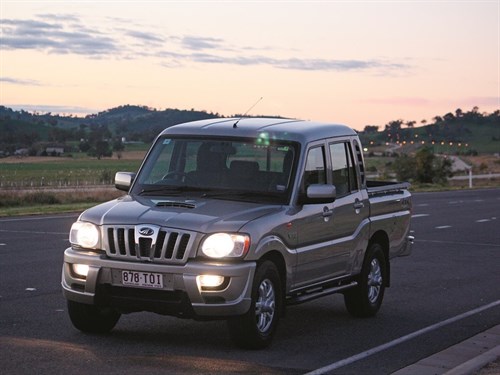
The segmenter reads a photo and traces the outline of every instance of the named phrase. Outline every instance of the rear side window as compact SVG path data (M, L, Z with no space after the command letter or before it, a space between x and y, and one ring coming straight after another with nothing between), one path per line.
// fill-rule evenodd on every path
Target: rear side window
M332 179L337 191L337 196L344 196L358 189L357 181L354 164L351 148L349 142L343 142L339 143L329 144L332 169Z

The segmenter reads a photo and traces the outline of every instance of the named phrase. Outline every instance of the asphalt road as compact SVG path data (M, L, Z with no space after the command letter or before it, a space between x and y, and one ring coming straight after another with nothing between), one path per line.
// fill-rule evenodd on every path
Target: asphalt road
M317 373L348 374L388 374L483 331L500 323L500 189L414 194L413 228L416 239L412 256L393 260L392 266L392 286L387 291L382 309L375 319L353 319L347 313L340 295L331 296L299 306L290 307L281 323L273 346L264 351L245 351L232 347L224 322L199 322L143 313L123 316L111 335L85 335L73 328L66 313L66 305L60 289L61 264L70 226L77 216L69 215L11 218L0 218L0 374L84 374L93 373L98 374L235 373L300 374L320 369Z

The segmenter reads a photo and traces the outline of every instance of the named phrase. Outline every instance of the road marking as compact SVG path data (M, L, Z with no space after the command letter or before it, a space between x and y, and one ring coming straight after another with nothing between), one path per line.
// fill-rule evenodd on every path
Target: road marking
M496 247L500 247L500 244L483 243L469 242L450 241L434 240L427 240L418 238L416 241L421 242L439 243L444 244L460 245L475 246Z
M411 216L412 218L425 217L430 216L430 214L416 214Z
M436 229L445 229L453 227L449 225L445 225L443 226L438 226L434 228Z
M51 232L33 231L29 231L11 230L4 230L0 229L0 232L13 233L21 233L38 234L42 234L61 235L68 235L68 232L63 232L65 233L59 232Z
M4 243L0 243L0 246L5 246L8 244Z
M479 219L481 220L476 220L477 224L478 223L488 222L492 220L490 219Z
M66 218L76 218L79 216L75 214L76 215L71 215L51 216L46 216L22 218L10 219L0 219L0 222L11 222L22 221L41 220L55 219Z
M307 373L306 375L320 375L350 364L366 358L372 355L380 352L422 335L458 321L471 316L500 305L500 299L489 304L485 305L437 323L396 339L389 342L355 355Z

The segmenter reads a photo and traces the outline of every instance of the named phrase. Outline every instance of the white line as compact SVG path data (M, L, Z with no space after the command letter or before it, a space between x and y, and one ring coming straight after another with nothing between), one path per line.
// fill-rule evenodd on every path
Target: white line
M416 214L411 216L412 218L425 217L430 216L430 214Z
M456 316L437 323L394 340L350 357L312 371L305 375L320 375L363 359L377 353L395 346L419 336L442 327L471 316L482 312L486 310L500 305L500 299L491 303Z
M22 221L41 220L55 219L66 218L71 218L78 217L78 213L74 215L70 215L52 216L47 216L33 217L29 217L10 219L0 219L0 222L11 222Z
M54 232L40 231L36 231L16 230L6 230L0 229L0 232L11 233L20 233L35 234L39 234L46 235L44 234L57 235L68 235L69 232Z
M477 223L480 223L492 221L489 219L479 219L481 220L476 220Z
M436 229L445 229L450 228L453 226L445 225L443 226L438 226L434 228Z
M445 244L449 244L456 245L461 246L459 245L474 246L497 247L500 247L500 244L485 243L469 242L452 241L434 240L427 240L419 238L415 241L422 242L438 243Z

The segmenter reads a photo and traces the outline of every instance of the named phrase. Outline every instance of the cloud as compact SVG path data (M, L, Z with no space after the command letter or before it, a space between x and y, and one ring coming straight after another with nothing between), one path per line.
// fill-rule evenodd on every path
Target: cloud
M69 53L92 56L108 55L119 51L119 47L113 38L109 37L98 32L91 33L88 29L81 25L76 17L61 17L57 18L53 15L45 15L53 22L47 22L43 20L16 20L6 19L0 20L0 25L2 28L2 48L7 50L22 49L32 49L45 51L49 53L65 54Z
M132 30L125 30L124 33L129 36L140 40L144 42L147 42L155 44L159 44L164 43L165 39L158 35L151 33L144 32Z
M183 47L189 50L219 49L224 49L224 40L217 38L201 37L193 36L185 36L181 38L181 43Z
M9 104L5 106L7 106L15 110L24 110L28 112L52 113L53 114L66 114L85 115L99 112L97 110L76 106L68 106L46 105L18 104Z
M120 19L114 21L115 28L110 28L111 19L97 26L88 27L78 16L65 14L40 14L32 20L5 19L0 21L2 32L2 48L6 50L31 49L56 54L75 54L95 58L134 59L145 58L155 60L165 67L176 68L192 64L217 64L247 66L268 66L278 69L305 71L326 71L337 72L366 71L385 76L404 74L412 70L412 66L398 62L390 62L379 59L368 59L364 60L348 59L306 58L292 57L278 58L267 55L279 49L268 45L261 47L237 47L222 38L192 35L163 35L156 32L149 32L142 26ZM301 51L288 51L299 56ZM168 41L168 50L165 49ZM116 27L117 22L121 27Z
M17 85L34 86L41 86L41 83L35 80L24 79L20 79L9 77L0 77L0 83L4 83Z

